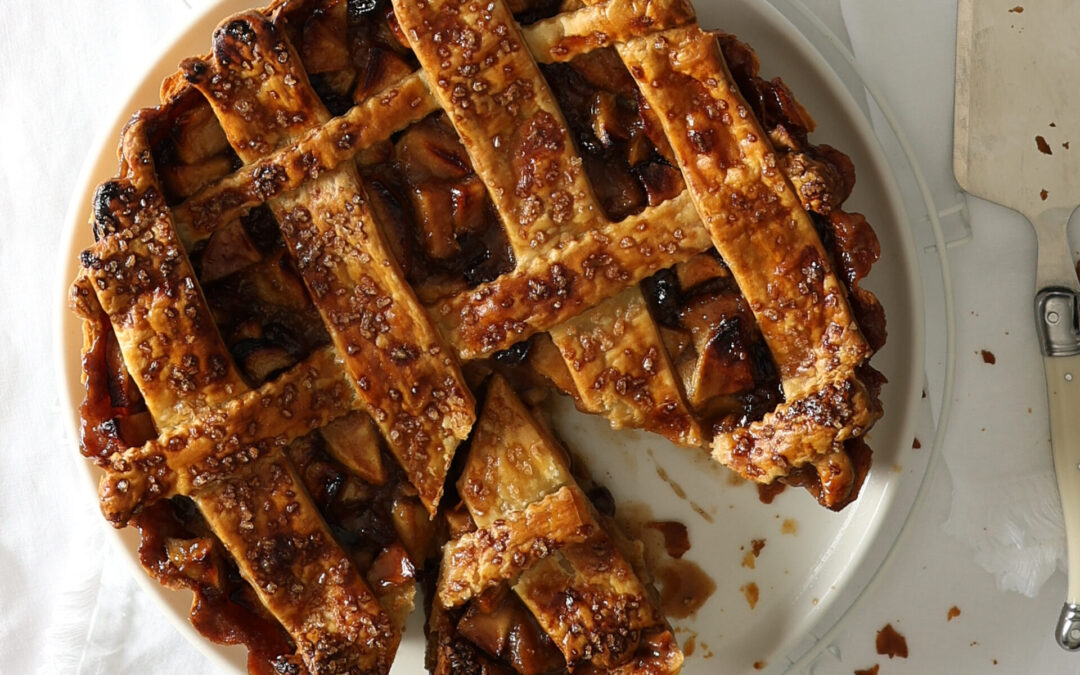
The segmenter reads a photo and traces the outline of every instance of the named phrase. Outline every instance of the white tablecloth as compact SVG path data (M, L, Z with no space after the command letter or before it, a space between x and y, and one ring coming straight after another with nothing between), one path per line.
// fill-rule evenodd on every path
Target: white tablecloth
M0 5L0 128L7 129L0 164L0 440L0 673L207 673L211 667L138 590L116 552L106 545L94 500L74 465L75 442L67 436L54 372L52 336L58 298L57 255L66 206L87 147L114 112L114 96L126 93L146 65L137 55L150 53L209 0L59 0L19 3L9 0ZM847 673L881 662L881 673L1074 673L1080 671L1080 658L1062 653L1050 633L1064 592L1064 577L1056 573L1034 599L997 590L994 578L975 564L972 551L943 532L953 493L949 475L940 467L888 571L856 608L835 642L836 648L811 669L820 675ZM946 447L976 447L989 455L1045 446L1047 434L1043 382L1029 315L1034 269L1034 237L1020 217L977 201L971 205L974 239L951 250L959 321L958 384ZM915 143L920 161L934 181L948 180L955 3L948 0L860 0L844 3L855 44L870 78L883 88ZM888 621L907 636L911 658L890 660L874 653L874 633ZM995 352L998 364L988 367L977 353L983 348ZM962 615L947 622L947 611L955 604Z

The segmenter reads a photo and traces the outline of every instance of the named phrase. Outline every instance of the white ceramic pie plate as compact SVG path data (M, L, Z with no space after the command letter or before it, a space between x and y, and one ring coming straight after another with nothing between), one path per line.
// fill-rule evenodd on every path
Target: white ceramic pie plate
M887 416L870 433L875 465L857 502L838 515L822 509L803 490L788 490L769 505L761 504L753 486L732 484L727 471L700 454L675 447L656 436L634 431L611 431L603 420L582 415L564 400L554 405L554 420L563 439L621 504L648 505L655 518L679 520L688 526L692 547L686 558L698 563L716 581L716 592L694 617L674 622L682 642L694 635L697 649L686 661L685 673L785 672L820 645L820 638L840 620L881 565L913 506L929 460L929 450L912 450L917 422L927 417L920 399L923 386L923 295L906 214L874 133L847 90L812 46L780 13L761 0L697 0L700 24L735 33L756 48L766 77L781 75L820 125L813 139L836 146L852 156L859 178L848 207L865 213L879 236L883 253L868 282L888 312L888 346L872 362L890 378L882 396ZM78 252L92 243L87 222L93 187L116 172L115 147L122 125L136 108L156 104L159 84L183 57L207 51L212 29L226 15L249 7L253 0L220 0L203 11L156 60L89 157L69 210L62 273L64 286L74 277ZM137 566L137 534L125 529L113 532L140 583L185 636L225 672L244 672L246 649L213 645L195 632L186 621L191 595L162 589ZM81 335L77 319L66 309L66 295L59 313L57 351L75 439L83 390L79 380ZM393 670L394 674L423 673L422 616L415 612ZM741 565L752 539L767 540L753 570ZM88 496L96 493L98 475L88 462L78 461L85 468ZM759 589L759 600L753 610L741 589L753 581ZM796 524L796 533L782 533L784 521Z

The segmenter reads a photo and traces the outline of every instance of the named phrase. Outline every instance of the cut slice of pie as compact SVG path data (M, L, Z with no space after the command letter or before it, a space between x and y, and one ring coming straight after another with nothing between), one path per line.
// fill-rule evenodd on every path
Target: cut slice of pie
M138 111L122 133L118 174L100 186L92 204L94 242L82 255L71 299L84 321L82 451L101 468L101 509L111 524L142 529L142 562L162 583L195 591L191 621L212 640L248 644L253 672L387 673L420 575L432 580L432 664L443 672L676 672L682 657L653 602L635 549L585 497L553 438L532 418L512 391L541 386L568 394L582 411L701 450L754 482L804 484L824 506L838 510L855 498L871 461L863 436L882 413L878 395L883 379L867 362L885 341L884 314L874 295L859 285L880 253L865 219L841 209L855 181L847 156L807 140L814 123L781 80L764 81L752 50L729 35L703 32L686 0L491 0L277 0L222 20L205 55L188 58L162 85L160 106ZM443 521L452 535L442 551L437 545Z
M457 486L461 504L448 507L447 518L451 537L444 550L429 622L429 665L434 673L481 672L482 667L497 672L544 673L568 669L573 672L678 673L683 659L670 629L655 604L642 567L640 543L625 540L609 516L599 515L572 475L566 454L546 429L539 425L502 377L492 379Z

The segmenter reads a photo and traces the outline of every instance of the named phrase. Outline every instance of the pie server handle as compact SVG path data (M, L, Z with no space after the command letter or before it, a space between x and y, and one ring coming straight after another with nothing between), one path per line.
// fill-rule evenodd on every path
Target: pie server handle
M1068 239L1067 224L1074 209L1053 207L1039 210L1022 210L1034 227L1038 243L1034 318L1046 376L1053 460L1065 525L1068 584L1067 596L1054 635L1060 646L1069 651L1080 651L1080 281Z
M1067 597L1058 622L1055 636L1060 646L1069 651L1080 650L1080 352L1080 333L1077 329L1078 308L1077 296L1071 289L1051 288L1042 290L1037 296L1036 305L1044 356L1050 418L1052 452L1066 530L1068 588Z
M1063 648L1072 651L1080 649L1080 355L1068 356L1045 356L1044 361L1048 391L1053 458L1066 528L1068 585L1068 594L1060 616L1055 638Z

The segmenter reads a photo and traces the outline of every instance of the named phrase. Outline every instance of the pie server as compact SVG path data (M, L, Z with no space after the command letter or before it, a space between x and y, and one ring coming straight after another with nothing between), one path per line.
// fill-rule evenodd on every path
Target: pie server
M1038 258L1034 304L1037 333L1044 358L1049 403L1052 453L1064 515L1068 555L1068 594L1056 630L1057 643L1069 651L1080 649L1080 333L1078 303L1080 289L1067 238L1067 222L1080 200L1080 3L1073 0L1040 0L1018 5L1026 0L959 0L958 16L954 156L955 175L963 190L1020 212L1033 224L1037 234Z

